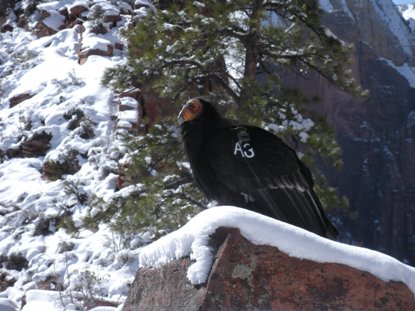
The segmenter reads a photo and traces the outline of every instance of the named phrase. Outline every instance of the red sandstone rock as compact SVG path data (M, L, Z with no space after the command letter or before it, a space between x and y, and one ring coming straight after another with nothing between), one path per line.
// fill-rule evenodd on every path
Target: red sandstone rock
M215 261L206 284L194 286L187 280L186 273L191 262L189 257L173 261L163 267L141 269L137 275L122 311L145 310L261 310L415 310L415 299L413 294L405 284L398 282L385 282L371 274L341 264L319 263L308 260L290 257L274 247L262 245L255 245L243 238L237 229L219 228L211 239L212 246L217 249Z
M115 42L114 47L116 48L114 49L123 50L124 49L124 45L123 44L119 42Z
M40 20L37 24L35 28L35 32L37 36L38 37L42 37L49 36L55 34L60 30L66 28L65 23L66 17L63 13L63 11L59 13L57 12L50 12L43 10L40 13ZM60 25L57 25L55 21L60 20ZM48 19L52 17L53 15L53 22Z
M89 10L88 9L85 5L81 4L76 4L72 6L71 6L68 11L69 11L69 17L80 17L82 13L83 13Z
M80 65L84 64L87 60L89 56L93 55L104 56L112 56L113 54L113 47L110 43L106 46L106 50L104 50L99 48L95 48L83 50L80 51L79 55L79 59L78 61Z
M33 94L28 93L24 93L15 96L11 98L10 97L9 103L9 107L11 108L15 106L28 99L29 99L35 95Z
M158 118L167 116L171 116L177 114L177 110L172 102L157 95L150 89L146 87L142 89L143 93L143 106L144 104L143 112L143 116L147 117L149 122L148 121L148 126L153 125Z
M134 99L138 102L141 100L142 96L142 90L138 88L133 87L133 88L126 90L120 93L119 96L120 98L129 97L133 98Z
M50 140L52 139L52 135L43 131L39 133L36 133L30 138L26 141L20 144L19 148L11 148L6 151L6 154L9 158L20 157L26 158L31 157L45 156L47 152L50 148Z

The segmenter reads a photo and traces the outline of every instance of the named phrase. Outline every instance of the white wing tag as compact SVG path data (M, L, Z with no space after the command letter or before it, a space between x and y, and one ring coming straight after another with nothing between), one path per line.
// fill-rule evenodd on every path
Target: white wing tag
M255 157L255 152L250 142L251 142L250 137L248 131L245 127L238 127L234 129L236 131L236 135L238 139L237 142L235 142L233 154L236 156L240 153L241 158L246 158L250 159Z
M242 145L238 142L235 143L234 151L234 155L236 155L239 153L244 158L251 158L255 157L255 153L254 150L249 143L245 143Z

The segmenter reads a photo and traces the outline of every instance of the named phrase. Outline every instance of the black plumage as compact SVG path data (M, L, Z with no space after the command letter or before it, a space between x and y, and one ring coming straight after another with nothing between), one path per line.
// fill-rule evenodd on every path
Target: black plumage
M267 131L258 127L246 125L236 125L227 119L223 118L211 104L202 99L192 99L185 104L179 115L185 148L193 173L196 183L209 200L216 200L219 204L239 206L269 216L305 229L325 237L336 238L338 232L325 215L320 202L313 189L313 179L310 171L300 160L293 149L283 143L281 139Z

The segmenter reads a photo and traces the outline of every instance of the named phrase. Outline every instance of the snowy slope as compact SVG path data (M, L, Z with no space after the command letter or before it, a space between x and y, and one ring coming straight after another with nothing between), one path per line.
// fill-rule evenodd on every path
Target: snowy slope
M95 299L108 301L113 307L123 303L138 266L137 246L124 249L123 238L102 225L96 232L82 227L82 220L89 210L88 203L77 199L75 191L88 197L92 195L107 200L114 195L120 143L115 135L113 118L118 111L112 91L102 86L100 81L105 68L117 64L122 58L121 51L115 50L112 57L90 56L83 66L78 64L78 52L81 44L96 47L103 41L113 43L120 40L118 34L129 16L125 17L105 35L97 35L91 32L89 22L84 22L85 30L81 35L79 27L61 30L53 35L37 38L32 33L16 26L15 17L11 12L9 19L14 28L12 32L0 33L0 145L3 155L0 159L0 257L3 267L0 274L7 279L15 281L13 286L0 293L0 299L8 299L20 306L26 294L24 311L42 310L85 310L87 300L82 293L89 286ZM6 150L19 147L26 139L43 132L52 135L49 149L45 156L20 158L4 156ZM70 153L75 154L80 168L76 173L64 175L53 182L41 176L42 166L49 161L63 161ZM81 126L74 129L68 125L72 118L65 116L76 110L84 112L83 123L93 129L93 134L83 138ZM51 12L80 3L80 1L53 1L40 5L42 9ZM56 227L56 220L67 215L78 229L75 234ZM27 260L27 269L14 268L8 263L13 256ZM63 16L57 13L46 20L52 28L57 28ZM10 108L10 100L26 93L29 98ZM97 3L119 11L111 1L90 1L91 6ZM39 17L39 9L30 18L29 27L33 28ZM45 224L47 233L38 233ZM136 244L141 235L137 234ZM19 5L27 5L23 0ZM119 6L127 4L119 1Z

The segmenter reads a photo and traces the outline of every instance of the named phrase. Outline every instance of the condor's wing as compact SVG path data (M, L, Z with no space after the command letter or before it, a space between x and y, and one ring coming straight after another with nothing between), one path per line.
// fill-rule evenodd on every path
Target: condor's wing
M309 170L298 158L294 151L284 143L276 136L260 128L251 126L244 126L240 127L230 127L214 132L204 145L204 154L210 166L218 177L220 183L218 187L227 187L232 195L243 195L246 199L246 207L261 213L301 227L324 236L334 236L338 233L325 216L320 203L312 188L313 182ZM234 198L229 198L228 202L232 202Z
M308 185L300 169L299 161L294 151L284 143L276 136L260 128L251 126L244 126L242 130L246 130L248 137L242 134L246 138L240 143L238 136L239 127L231 127L217 131L209 138L204 147L204 152L210 165L221 178L221 181L229 188L237 192L247 192L267 188L281 187L282 188L297 188L301 190Z

